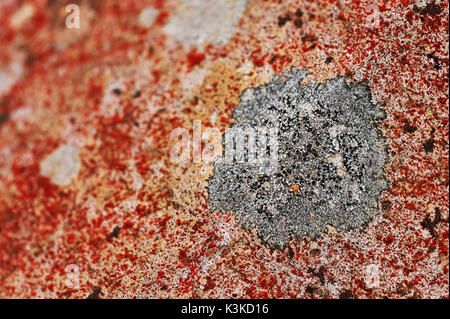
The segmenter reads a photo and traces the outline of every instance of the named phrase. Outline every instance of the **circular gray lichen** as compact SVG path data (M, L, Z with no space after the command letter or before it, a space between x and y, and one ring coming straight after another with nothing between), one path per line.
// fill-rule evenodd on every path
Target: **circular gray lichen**
M278 169L271 174L261 174L257 164L215 162L214 175L208 180L209 206L211 211L233 211L244 228L255 229L263 242L272 248L283 249L292 237L300 238L304 236L316 238L330 226L341 232L366 225L379 210L380 193L388 187L384 174L384 166L387 160L386 143L377 126L377 122L386 116L380 107L372 103L370 91L366 85L351 82L344 77L338 77L321 84L314 82L308 86L300 85L307 75L307 71L293 68L283 75L276 75L270 83L245 90L241 96L241 100L234 110L233 116L237 123L231 126L240 128L257 127L278 128Z

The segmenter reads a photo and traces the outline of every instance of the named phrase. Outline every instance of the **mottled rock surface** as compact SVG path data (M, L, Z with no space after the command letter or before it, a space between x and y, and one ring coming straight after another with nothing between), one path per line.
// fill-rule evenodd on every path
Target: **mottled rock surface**
M449 73L448 0L337 1L195 0L129 0L73 1L79 8L80 28L73 28L77 19L68 19L67 4L72 1L53 0L26 1L0 0L0 298L449 298ZM170 138L173 130L183 129L198 153L209 141L197 139L208 129L215 129L221 137L227 130L261 123L278 129L278 171L253 171L242 164L228 168L207 161L173 162L170 150L179 142Z

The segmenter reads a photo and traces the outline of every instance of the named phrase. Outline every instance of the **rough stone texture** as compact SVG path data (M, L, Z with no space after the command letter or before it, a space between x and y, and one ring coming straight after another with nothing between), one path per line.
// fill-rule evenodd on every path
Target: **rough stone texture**
M81 29L66 29L65 1L6 1L0 3L0 298L285 298L449 298L449 207L448 0L336 1L259 0L237 1L114 0L80 1ZM369 110L381 104L386 116L360 133L373 134L375 125L382 131L388 154L384 172L389 187L380 195L381 210L363 227L341 231L329 225L304 230L321 233L317 238L291 239L284 249L273 249L263 242L256 226L244 228L236 213L211 211L208 202L208 181L215 177L213 163L172 163L170 156L172 130L182 127L190 131L194 120L201 120L203 129L216 128L222 133L233 124L240 125L237 114L247 115L239 96L274 84L273 78L294 68L309 70L298 92L324 92L322 85L333 87L349 82L349 99L356 88L364 98L371 91ZM64 144L79 147L80 168L68 185L60 186L39 172L42 161ZM302 196L313 196L295 176L285 180L293 203L300 204ZM337 125L336 129L315 128L314 142L324 136L344 134ZM309 165L316 163L319 173L326 165L303 152ZM330 175L340 164L339 157L330 157ZM296 105L295 112L316 107L313 103ZM335 146L331 137L323 150L323 156ZM140 21L139 16L151 7L153 13ZM189 3L195 4L203 10L186 10ZM319 124L329 115L324 114L313 123ZM75 276L79 285L68 285ZM357 204L366 208L370 203L362 201ZM176 26L171 34L168 25ZM285 139L293 142L307 139Z
M261 239L274 248L284 249L293 236L316 238L330 226L340 231L358 228L368 223L380 209L379 203L381 192L387 188L387 182L384 176L384 166L387 161L386 146L376 122L385 118L384 112L376 105L372 104L369 88L361 84L355 84L341 77L327 81L323 84L313 83L306 86L301 84L308 72L292 68L290 72L277 76L267 85L248 89L242 94L240 104L234 109L233 117L237 122L232 128L251 128L264 127L278 129L278 168L270 174L261 174L259 163L216 163L213 177L209 181L209 203L211 211L233 211L238 213L238 220L248 229L256 228Z

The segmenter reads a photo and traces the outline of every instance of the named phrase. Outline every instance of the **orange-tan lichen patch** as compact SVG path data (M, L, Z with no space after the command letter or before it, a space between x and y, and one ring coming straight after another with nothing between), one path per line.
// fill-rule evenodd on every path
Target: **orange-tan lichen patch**
M186 105L183 109L183 127L189 130L191 140L192 136L193 120L200 121L203 132L208 127L216 128L223 132L230 122L231 112L232 108L239 102L239 96L246 84L241 74L224 62L217 62L211 66L209 73L205 76L201 84L192 90L190 97L188 96ZM184 165L181 172L178 163L173 164L173 168L178 172L172 175L196 182L205 181L209 174L204 172L208 169L208 164L203 162L199 164L192 163L193 155L191 153L191 163ZM172 141L172 146L176 141ZM207 142L203 140L202 144ZM183 185L182 181L179 185ZM200 187L204 187L203 183ZM233 93L227 94L231 91Z
M301 195L301 191L299 185L295 184L297 185L293 185L289 187L289 191L294 193L295 195L299 196Z
M187 103L183 110L184 114L183 121L183 127L189 130L192 145L192 135L193 119L201 122L202 131L209 127L215 127L222 131L228 126L232 108L239 100L238 96L245 85L241 75L232 68L223 62L216 62L211 68L209 72L204 78L202 83L192 90L191 96L187 99ZM179 211L179 217L182 221L184 217L191 220L190 227L192 227L195 223L190 212L198 207L206 205L205 198L205 188L207 184L206 180L212 173L212 163L193 163L193 155L191 151L190 163L177 163L169 160L167 179L172 194L171 199L174 203ZM231 90L236 93L230 95L225 93ZM172 141L170 146L172 146L178 141ZM169 150L165 153L169 155Z

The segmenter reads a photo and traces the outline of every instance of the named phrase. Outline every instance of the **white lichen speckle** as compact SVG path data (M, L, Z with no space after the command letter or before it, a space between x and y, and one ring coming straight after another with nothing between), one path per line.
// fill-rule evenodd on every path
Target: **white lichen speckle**
M72 179L77 176L79 170L81 166L78 154L80 153L78 147L71 145L62 145L44 159L40 164L40 175L50 178L51 182L59 186L66 186L71 183Z
M35 6L30 3L25 3L20 7L18 11L15 12L12 16L10 20L10 24L12 28L17 29L18 29L31 18L32 18L35 12Z
M235 27L239 21L247 5L247 0L230 0L226 1L206 0L180 0L177 13L169 22L165 28L165 32L175 37L176 40L187 46L197 46L204 43L223 44L229 41L233 35Z
M150 28L153 24L159 13L159 10L155 9L151 7L145 7L140 13L138 19L138 24L142 27L146 28Z
M12 60L9 65L4 67L0 64L0 96L9 92L9 91L19 79L23 76L24 70L23 64L25 59L23 52L16 52L14 55Z

